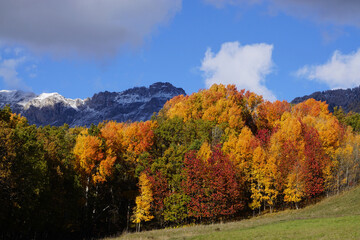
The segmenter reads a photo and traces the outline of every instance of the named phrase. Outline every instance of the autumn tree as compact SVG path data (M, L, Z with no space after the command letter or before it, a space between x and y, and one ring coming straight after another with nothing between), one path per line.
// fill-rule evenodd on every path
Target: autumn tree
M326 155L323 150L322 145L319 138L319 135L315 129L311 127L304 126L304 135L305 147L304 152L305 158L304 165L302 169L303 173L302 173L304 181L305 186L305 192L304 190L305 195L309 198L315 197L319 195L324 192L324 179L323 172L324 168L328 163L328 159Z
M100 182L98 181L103 181L106 174L101 168L100 164L104 159L104 153L101 146L102 144L101 140L96 136L92 136L87 134L87 129L80 134L78 136L76 140L76 144L74 148L74 153L76 158L78 162L78 169L83 175L86 179L87 185L89 185L91 181L95 183Z
M138 233L141 229L141 222L143 221L147 222L154 218L154 217L151 213L151 203L153 202L153 198L151 182L148 178L145 173L141 173L139 178L139 182L140 194L136 199L136 207L134 208L133 221L136 225L136 230Z
M185 171L186 179L184 182L184 191L190 198L188 205L189 215L198 219L202 218L209 219L217 219L235 214L239 210L243 208L242 196L232 162L227 157L223 155L219 146L213 150L212 157L205 162L197 157L195 152L190 152L186 155L185 162Z
M272 102L266 101L259 105L258 109L257 110L257 119L256 123L259 129L265 130L264 129L270 130L274 129L284 113L287 112L291 112L291 104L285 101L277 101L279 100Z
M256 138L248 127L244 127L241 131L239 135L233 134L230 135L228 141L225 142L223 146L223 151L228 155L230 159L238 169L240 173L244 175L244 177L248 178L250 173L249 174L250 169L254 150L260 144Z
M252 210L258 208L260 214L260 209L263 203L265 209L267 204L270 208L270 212L272 212L276 200L279 193L276 187L276 177L277 167L273 157L269 157L267 152L260 146L259 146L254 150L249 179L251 188L250 189L252 202L249 205Z
M251 209L259 209L259 213L260 213L260 209L265 196L265 185L264 187L265 179L265 172L263 171L265 168L266 160L266 156L264 151L260 146L255 149L255 150L253 154L253 158L251 164L249 180L250 180L250 189L252 202L249 205Z
M239 132L244 126L248 126L252 131L256 131L256 125L254 119L256 116L257 108L263 101L262 97L251 92L245 92L245 90L238 91L234 85L225 86L221 84L214 84L209 89L200 91L187 96L179 96L172 99L165 104L164 107L160 113L161 116L166 116L170 118L179 117L185 121L201 119L214 122L219 125L224 124L228 126L226 132L232 131Z
M168 183L166 177L159 171L155 171L155 172L148 176L152 186L153 197L152 208L154 210L154 214L159 221L161 226L164 224L163 213L164 213L165 205L165 200L169 194Z

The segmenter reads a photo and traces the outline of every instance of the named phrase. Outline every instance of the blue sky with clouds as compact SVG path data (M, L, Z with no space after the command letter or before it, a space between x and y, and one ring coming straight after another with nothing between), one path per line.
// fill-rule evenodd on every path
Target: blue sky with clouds
M147 86L158 81L167 81L191 94L214 83L234 84L240 89L244 88L263 95L268 100L288 100L320 90L360 86L360 9L360 1L356 0L148 0L129 0L2 0L0 4L0 89L21 89L37 93L48 92L58 92L68 98L87 98L100 91L120 91L136 86Z

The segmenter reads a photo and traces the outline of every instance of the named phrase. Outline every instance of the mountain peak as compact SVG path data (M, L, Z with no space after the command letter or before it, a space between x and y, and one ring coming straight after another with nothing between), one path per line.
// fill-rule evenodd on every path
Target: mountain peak
M151 88L155 88L170 87L175 88L171 83L167 82L157 82L152 84L148 87Z
M178 95L186 94L183 89L174 87L171 83L156 82L148 87L136 87L120 92L113 92L105 91L94 94L93 97L85 99L74 99L66 98L57 92L49 93L43 93L39 95L18 91L0 90L0 107L9 104L13 111L21 114L25 116L31 124L42 125L52 125L59 126L66 123L71 126L90 126L92 123L97 124L105 120L114 120L119 122L132 121L145 121L150 119L154 112L158 112L162 108L166 101Z

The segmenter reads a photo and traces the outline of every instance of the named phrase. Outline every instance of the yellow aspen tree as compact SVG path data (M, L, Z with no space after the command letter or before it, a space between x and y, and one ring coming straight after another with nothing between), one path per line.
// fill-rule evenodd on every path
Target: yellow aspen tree
M304 189L303 182L301 176L301 165L304 160L304 156L305 142L303 141L302 132L301 122L292 114L285 112L282 117L280 124L281 128L277 134L280 134L282 148L281 151L282 152L281 159L279 166L282 169L283 173L282 179L286 176L285 180L284 199L285 202L293 202L298 209L298 204L302 199L304 195Z
M267 204L270 208L270 212L272 212L275 201L278 195L278 191L276 187L277 167L275 158L269 155L266 150L259 146L254 150L251 169L251 177L250 175L251 183L251 197L254 201L249 205L253 210L256 208L260 208L262 202L264 205L264 211Z
M252 161L249 179L251 183L250 188L251 192L251 196L252 202L248 205L251 209L255 210L256 208L259 209L259 213L260 215L261 203L263 202L264 198L264 191L265 185L264 187L265 173L264 171L265 167L266 155L264 150L259 146L254 150Z
M264 171L265 178L264 179L264 188L265 186L264 192L264 196L263 198L269 206L270 208L270 212L274 211L273 210L273 207L279 193L276 186L277 174L278 171L275 158L271 156L268 156Z
M136 224L136 231L139 232L140 230L142 220L143 221L149 221L153 219L154 217L151 213L151 204L153 201L153 194L151 188L152 186L150 181L147 176L143 171L140 175L139 180L140 195L136 197L136 205L134 208L134 213L132 217L132 222Z
M95 180L97 174L99 174L98 169L99 163L103 160L104 156L103 152L101 150L101 141L98 137L89 135L87 134L87 130L85 130L80 134L78 135L75 146L73 151L77 161L78 168L83 175L91 178Z
M284 201L287 202L292 202L296 205L295 206L297 210L299 208L298 204L302 199L304 196L304 187L302 181L301 181L299 172L298 169L288 175L286 187L284 191Z
M294 164L300 161L303 157L303 150L305 146L303 139L301 135L301 124L298 119L293 116L289 112L285 112L282 116L280 121L277 123L278 131L274 133L271 137L270 141L269 154L269 158L272 162L269 162L269 167L277 171L271 173L275 182L276 188L278 192L282 192L286 188L287 178L288 174L292 171ZM269 184L273 184L270 181Z
M235 134L231 134L228 141L224 143L223 148L224 153L228 154L230 160L237 166L239 170L247 176L249 176L250 166L252 160L253 154L254 149L258 146L257 140L248 127L244 127L241 132L237 137Z

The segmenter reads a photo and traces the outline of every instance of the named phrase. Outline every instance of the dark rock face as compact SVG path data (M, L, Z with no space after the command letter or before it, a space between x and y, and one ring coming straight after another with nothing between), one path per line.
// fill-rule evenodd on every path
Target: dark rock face
M74 109L68 107L61 103L57 103L52 106L45 106L41 108L31 106L26 110L19 112L27 118L30 124L35 124L39 126L41 125L44 126L49 125L56 126L60 126L66 123L68 124L72 122L75 117L76 117L78 112Z
M96 94L92 97L84 100L78 99L67 99L57 93L36 95L32 93L27 93L19 91L0 91L0 108L9 103L13 111L21 114L27 118L30 124L35 124L39 126L51 125L56 126L60 126L66 123L71 126L89 126L92 124L97 124L105 120L114 120L118 122L135 121L145 121L150 119L154 112L158 112L162 108L166 101L178 95L186 95L183 89L174 87L172 84L158 82L149 86L149 88L143 87L137 87L120 92L101 92Z
M314 98L315 100L322 101L326 101L326 102L329 106L329 111L333 111L334 107L339 106L343 108L345 112L353 111L354 112L360 112L360 87L354 87L356 88L348 89L338 89L312 93L311 95L307 95L302 97L298 97L294 99L291 103L292 103L296 104L304 101L310 98Z

